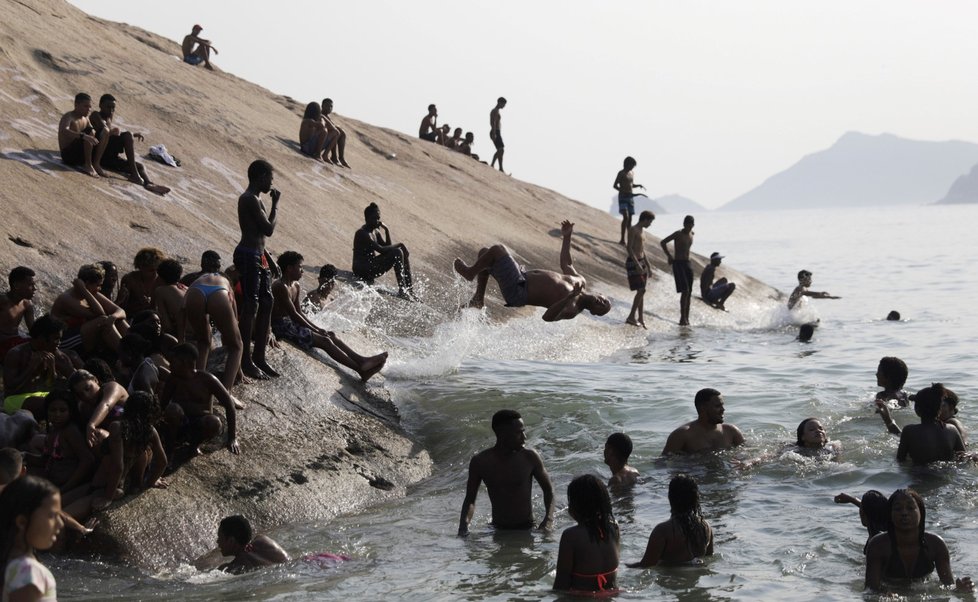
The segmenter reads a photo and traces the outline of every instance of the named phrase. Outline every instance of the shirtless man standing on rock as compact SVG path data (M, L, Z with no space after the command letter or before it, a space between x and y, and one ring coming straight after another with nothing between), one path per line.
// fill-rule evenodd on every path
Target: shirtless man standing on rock
M677 453L693 453L717 451L728 449L745 443L743 435L736 426L724 423L724 406L721 392L711 388L705 388L697 392L694 399L694 404L698 414L697 419L674 430L667 439L662 455Z
M660 241L660 245L669 263L672 267L677 292L681 294L680 303L681 315L679 325L684 326L689 326L689 313L694 277L690 261L690 251L694 235L692 229L695 223L693 216L688 215L684 218L683 229L676 231ZM670 254L667 246L669 242L674 242L675 255Z
M535 526L532 509L532 479L536 479L542 490L544 499L545 515L538 529L550 529L554 510L554 489L540 457L536 451L524 447L526 441L525 426L520 414L513 410L500 410L492 416L492 427L497 439L494 446L475 455L470 462L465 498L462 506L458 534L465 537L469 532L469 526L475 510L475 503L481 484L485 482L492 506L492 524L496 529L529 530Z
M59 147L62 159L67 166L83 166L84 173L95 178L106 175L99 165L93 165L93 151L100 145L99 139L95 135L94 130L89 120L92 104L91 96L86 93L78 93L74 100L74 109L64 114L59 122L58 133ZM107 145L108 136L100 142Z
M515 260L506 248L500 244L480 250L476 261L470 267L457 257L454 262L454 269L465 279L471 281L477 278L477 288L468 306L482 309L489 276L495 278L508 307L536 306L547 308L542 319L548 322L574 318L585 309L598 316L606 315L611 309L611 301L603 295L586 293L586 280L574 268L570 252L570 243L574 224L565 219L561 226L562 242L560 257L561 273L549 270L524 270Z

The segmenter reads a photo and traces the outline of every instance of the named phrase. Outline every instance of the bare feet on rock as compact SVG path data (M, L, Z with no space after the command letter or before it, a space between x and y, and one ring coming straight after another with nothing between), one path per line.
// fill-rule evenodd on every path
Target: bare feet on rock
M143 186L149 191L161 196L164 196L172 190L168 187L153 183L147 183Z
M256 380L269 380L270 377L253 364L245 364L243 363L241 367L242 373L246 376Z
M388 356L388 352L383 352L383 353L367 358L362 365L361 369L358 373L361 378L361 382L366 382L380 371L386 363Z
M281 375L269 366L266 361L255 361L255 366L261 370L264 373L272 378L277 378Z

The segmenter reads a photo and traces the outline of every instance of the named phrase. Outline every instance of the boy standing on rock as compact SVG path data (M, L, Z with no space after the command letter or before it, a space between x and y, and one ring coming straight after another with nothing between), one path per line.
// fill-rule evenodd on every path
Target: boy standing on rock
M677 292L681 294L680 303L681 315L679 325L684 326L689 326L689 310L694 277L690 261L690 251L694 235L692 229L695 223L693 216L688 215L684 218L683 229L675 232L660 241L660 245L669 263L672 267ZM669 253L668 246L669 241L674 243L675 256Z
M627 324L646 328L644 321L644 296L646 289L646 284L651 271L651 266L644 252L643 235L642 231L650 226L656 216L650 211L646 210L641 213L638 223L628 229L628 243L627 247L628 255L625 265L630 290L636 291L631 310L626 320Z

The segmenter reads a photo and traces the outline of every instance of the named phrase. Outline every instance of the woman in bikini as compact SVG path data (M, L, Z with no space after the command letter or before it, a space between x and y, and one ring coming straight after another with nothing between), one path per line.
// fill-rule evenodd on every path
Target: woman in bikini
M602 481L593 475L583 475L574 479L568 487L567 495L569 506L568 511L578 524L563 531L560 540L555 579L553 589L585 593L616 593L616 577L620 556L620 537L618 525L614 517L608 492Z
M866 587L876 591L883 591L882 581L904 581L921 580L936 570L942 584L946 586L955 586L958 591L971 592L974 588L970 577L955 579L951 569L948 547L940 536L925 531L925 510L924 501L918 493L911 489L898 489L888 499L890 525L888 531L875 536L867 543L865 582Z
M645 554L639 562L626 564L631 568L645 568L662 564L677 564L686 563L707 555L713 555L713 531L701 514L699 502L698 488L696 483L689 475L678 475L671 480L668 493L672 518L657 525L650 535Z
M242 340L238 327L237 312L230 282L219 271L219 262L217 266L205 266L205 272L192 283L185 296L185 317L197 338L198 355L197 370L205 370L209 353L211 348L210 324L211 320L221 335L221 341L226 353L226 361L222 383L228 391L235 383L239 373L243 349Z

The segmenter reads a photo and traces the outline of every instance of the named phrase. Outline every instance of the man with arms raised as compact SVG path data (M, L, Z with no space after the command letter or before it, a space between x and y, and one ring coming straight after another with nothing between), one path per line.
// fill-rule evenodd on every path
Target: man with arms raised
M213 47L210 41L200 38L199 34L202 30L201 25L194 25L192 29L192 33L184 37L182 44L183 62L196 66L203 62L207 69L214 70L209 61L210 52L218 53L217 49Z
M22 266L17 266L9 273L8 280L10 287L9 291L5 294L0 295L0 362L2 362L7 352L14 347L29 340L20 334L19 327L22 321L28 329L33 325L35 317L35 310L32 300L36 291L35 272L29 268Z
M694 278L690 260L690 249L693 242L694 234L692 230L694 223L693 216L688 215L684 218L683 229L676 231L660 241L660 245L669 263L672 267L677 292L681 294L680 304L681 314L679 325L688 327L689 311ZM670 241L674 243L675 255L670 254L667 246Z
M697 419L674 430L667 439L662 455L677 453L695 453L725 450L744 443L743 434L736 426L724 423L724 405L721 393L713 388L705 388L695 393L694 404L698 415Z
M95 178L106 175L98 164L93 165L93 152L100 144L100 140L95 137L93 128L89 120L92 104L92 98L86 93L78 93L74 100L74 109L64 114L61 119L58 129L59 147L62 159L67 166L82 166L85 173ZM101 141L107 144L108 138Z
M611 307L611 301L603 295L586 293L586 280L574 268L570 252L570 245L574 224L565 219L561 226L562 242L560 257L561 273L548 270L526 270L519 265L505 247L499 244L480 250L476 261L470 267L457 257L454 262L454 268L461 276L470 281L477 278L477 289L469 303L470 307L482 308L488 280L490 275L496 280L508 307L520 307L529 305L547 308L542 318L546 321L555 321L574 318L585 309L598 316L607 314Z
M265 249L266 238L271 236L275 230L280 192L272 188L273 168L268 162L260 159L252 162L248 170L249 185L238 201L238 215L241 232L241 238L234 252L233 263L239 274L242 291L242 300L239 329L244 347L241 368L245 375L261 380L279 376L266 362L266 353L273 301L271 290L270 270ZM259 196L269 192L272 204L271 211L267 213ZM254 339L254 353L250 351Z
M550 529L553 514L554 489L540 457L535 450L524 448L526 440L524 423L520 414L513 410L500 410L492 416L492 428L497 437L495 446L476 454L470 462L465 498L462 506L458 534L463 537L469 533L468 527L475 510L475 503L481 483L485 481L492 507L492 525L498 529L530 530L535 526L531 502L532 486L531 479L536 479L542 490L544 498L545 515L538 529Z

